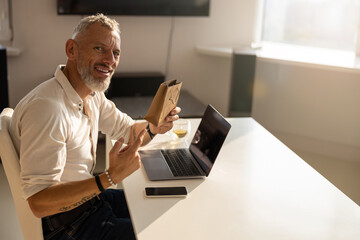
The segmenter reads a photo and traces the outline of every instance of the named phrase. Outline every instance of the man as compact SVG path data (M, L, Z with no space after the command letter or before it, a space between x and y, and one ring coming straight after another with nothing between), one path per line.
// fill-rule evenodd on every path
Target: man
M158 127L146 122L135 122L125 114L119 111L111 101L107 100L103 92L108 88L112 76L119 62L120 54L120 32L117 22L101 14L82 19L74 30L72 38L66 42L66 52L68 59L66 65L58 67L53 78L41 84L22 99L15 109L10 127L11 135L20 158L23 195L28 202L35 216L42 218L44 239L135 239L123 191L105 189L120 182L140 167L139 147L149 142L155 134L162 134L171 129L174 121L178 119L179 107L174 108L166 118L166 123ZM98 131L108 134L113 139L119 139L111 150L109 156L109 170L95 177L92 175L95 164L95 157ZM124 143L128 144L122 149Z

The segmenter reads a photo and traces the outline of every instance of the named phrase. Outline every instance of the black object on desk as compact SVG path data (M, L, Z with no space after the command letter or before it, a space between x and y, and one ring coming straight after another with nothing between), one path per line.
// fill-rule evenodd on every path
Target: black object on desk
M114 102L118 109L127 114L134 119L143 119L147 112L153 100L153 96L141 96L137 97L116 97L109 99ZM198 118L202 116L206 108L206 106L197 99L195 97L185 90L181 90L180 96L177 105L182 109L179 115L182 118Z

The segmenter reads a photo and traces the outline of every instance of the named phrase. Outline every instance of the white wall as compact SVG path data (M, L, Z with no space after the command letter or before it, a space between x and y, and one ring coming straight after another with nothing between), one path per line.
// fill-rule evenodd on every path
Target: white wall
M228 108L228 94L230 86L230 60L207 58L196 54L194 49L197 44L246 44L252 41L253 30L252 25L253 20L254 4L252 0L241 1L235 0L212 0L210 17L175 17L172 47L168 78L176 78L184 82L183 87L189 90L205 103L211 103L226 115ZM24 95L37 85L52 76L58 64L67 62L64 52L65 41L71 36L72 29L82 16L57 16L56 11L56 1L42 0L31 1L19 0L13 0L13 14L15 41L15 45L24 49L20 56L9 58L9 77L10 104L13 108ZM165 74L172 17L116 17L120 24L122 33L122 49L121 60L117 71L159 71Z
M176 18L176 28L174 34L174 44L171 61L170 72L170 77L176 77L180 79L185 83L184 87L189 89L205 103L209 103L215 106L224 115L228 115L231 69L231 59L205 56L197 54L194 50L195 45L234 46L241 44L250 44L253 39L253 27L255 19L255 1L249 0L244 1L230 0L213 0L211 7L211 17L202 19L186 18Z

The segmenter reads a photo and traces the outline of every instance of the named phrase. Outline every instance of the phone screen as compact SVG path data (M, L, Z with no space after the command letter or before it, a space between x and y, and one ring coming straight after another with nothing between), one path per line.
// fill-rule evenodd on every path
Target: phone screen
M150 197L153 196L185 196L187 195L187 191L185 187L146 187L145 190L146 196Z

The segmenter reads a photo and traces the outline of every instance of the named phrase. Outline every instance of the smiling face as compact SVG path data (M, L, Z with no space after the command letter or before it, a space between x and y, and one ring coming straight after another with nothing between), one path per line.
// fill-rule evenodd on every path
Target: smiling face
M108 88L112 77L119 62L120 56L120 42L121 44L119 33L101 25L100 23L94 23L88 27L86 31L74 40L78 49L76 63L78 72L86 85L90 90L102 92Z

